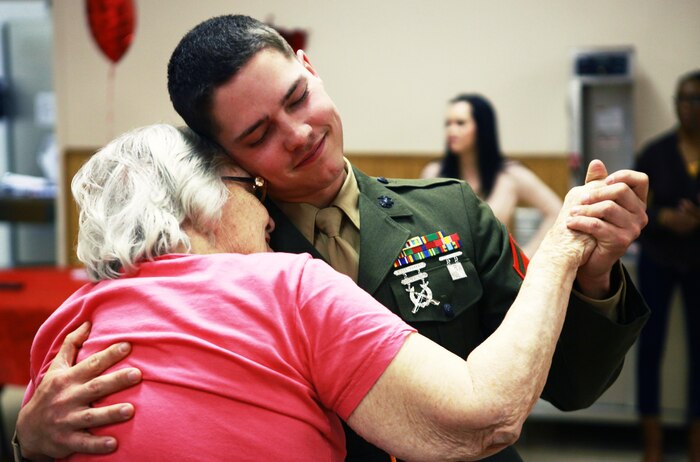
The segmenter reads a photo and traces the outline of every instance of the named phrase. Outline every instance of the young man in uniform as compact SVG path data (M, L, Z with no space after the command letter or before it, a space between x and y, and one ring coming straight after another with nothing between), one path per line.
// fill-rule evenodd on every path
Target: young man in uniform
M267 206L277 226L270 245L277 251L306 252L324 259L429 338L464 358L496 329L516 297L528 262L504 227L464 183L450 179L426 180L395 180L368 177L344 160L342 121L317 72L303 51L294 52L276 31L247 16L222 16L203 22L185 36L172 54L168 70L170 96L177 111L191 128L222 146L241 167L268 180L270 201ZM589 180L605 180L570 221L569 228L592 235L597 241L596 249L580 270L543 396L560 409L571 410L589 406L613 383L649 312L619 260L646 222L645 205L647 178L638 172L622 171L609 176L599 161L589 171ZM72 367L70 350L59 359L66 366L42 385L47 390L40 401L24 408L19 420L17 436L27 452L58 456L73 452L105 452L114 448L117 442L84 434L85 428L129 418L134 410L130 406L88 409L93 399L135 382L127 378L131 369L93 378L123 354L110 349L95 358L94 364ZM389 462L389 456L347 430L348 460ZM512 447L486 460L520 461ZM69 340L77 347L83 338Z

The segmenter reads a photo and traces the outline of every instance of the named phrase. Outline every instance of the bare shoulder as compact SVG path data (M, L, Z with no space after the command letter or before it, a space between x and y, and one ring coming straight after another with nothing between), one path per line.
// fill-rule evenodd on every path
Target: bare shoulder
M505 161L502 168L501 173L510 177L516 180L521 179L527 179L536 176L530 169L520 162L516 160L510 160Z
M517 161L509 160L504 167L504 172L515 186L519 201L528 206L537 208L544 213L553 216L557 214L562 204L561 200L551 188L531 170L523 164Z
M422 171L421 170L420 178L438 178L440 171L440 162L436 160L430 162L426 164Z
M549 188L535 173L522 163L514 160L509 160L503 165L502 174L507 175L511 181L517 185L519 189L526 188Z
M520 163L509 159L510 160L505 160L502 167L498 173L496 179L495 189L506 189L511 195L520 183L525 180L528 171L526 167Z

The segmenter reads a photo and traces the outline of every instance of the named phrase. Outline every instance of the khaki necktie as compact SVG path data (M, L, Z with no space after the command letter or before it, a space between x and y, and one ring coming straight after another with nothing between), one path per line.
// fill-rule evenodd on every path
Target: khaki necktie
M343 217L343 212L338 207L332 206L319 210L316 216L316 226L326 239L319 240L319 246L326 250L326 254L331 265L336 270L349 276L354 280L357 280L357 276L359 263L359 256L353 247L345 240L340 235L340 228Z

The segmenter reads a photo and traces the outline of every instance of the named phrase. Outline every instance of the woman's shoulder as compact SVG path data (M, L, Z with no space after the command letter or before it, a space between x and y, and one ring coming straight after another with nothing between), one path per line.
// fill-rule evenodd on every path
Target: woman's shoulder
M509 181L505 182L512 186L514 192L517 196L519 201L543 210L547 210L551 213L557 213L561 207L561 200L547 183L525 165L517 160L512 160L507 163L508 167L503 169L504 175Z
M508 159L504 159L501 167L497 175L497 179L502 181L505 180L517 180L522 173L522 169L526 168L525 166L516 160Z
M510 172L511 171L519 171L523 169L527 170L527 167L523 163L516 159L511 158L503 159L502 171Z
M510 177L516 180L528 178L535 174L525 165L521 162L516 159L508 159L504 161L503 166L500 173Z
M499 180L503 183L509 185L520 196L528 196L534 193L539 194L548 189L551 190L542 179L538 177L536 173L531 170L524 164L516 160L509 160L505 162L500 174Z
M420 178L436 178L439 176L441 167L441 160L434 160L427 163L423 168L420 175Z

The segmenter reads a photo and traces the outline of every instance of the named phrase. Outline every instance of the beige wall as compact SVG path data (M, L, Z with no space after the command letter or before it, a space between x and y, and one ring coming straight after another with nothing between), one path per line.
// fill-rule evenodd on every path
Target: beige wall
M62 0L53 2L56 53L55 82L58 109L57 136L62 149L100 146L117 134L133 127L156 122L181 123L169 104L166 88L166 66L169 55L181 36L198 22L214 15L237 12L249 14L287 28L304 27L310 31L307 52L343 115L346 151L355 152L439 152L442 145L442 119L446 101L460 91L480 91L492 99L498 111L503 148L507 152L566 152L568 144L567 135L566 97L572 48L585 46L632 45L636 50L635 122L637 144L674 123L669 100L678 74L700 66L700 2L696 0L528 0L442 0L435 2L412 0L295 1L287 0L167 0L137 0L137 30L131 48L110 74L110 63L95 46L86 23L83 0Z
M61 144L74 147L101 145L114 134L135 126L159 121L178 122L167 97L165 71L168 56L183 33L202 20L216 14L241 12L265 19L272 16L276 25L309 28L308 53L344 117L346 148L350 151L378 151L423 152L440 150L444 102L459 91L478 90L493 99L498 111L505 151L562 152L567 149L566 95L571 50L576 46L633 45L636 50L636 106L637 140L642 140L674 122L669 100L677 74L700 65L700 3L696 0L587 0L531 1L515 0L443 0L436 2L406 0L302 1L278 0L197 0L137 0L137 30L131 49L116 67L114 82L113 127L108 126L109 65L92 40L85 21L83 0L53 1L56 41L56 85L59 108L58 130Z

